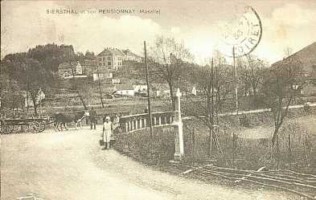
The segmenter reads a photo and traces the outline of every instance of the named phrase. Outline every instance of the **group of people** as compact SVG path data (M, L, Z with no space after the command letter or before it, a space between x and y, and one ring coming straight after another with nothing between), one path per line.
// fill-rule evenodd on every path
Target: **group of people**
M111 117L109 116L104 116L103 120L103 124L102 135L101 134L102 139L103 140L101 140L104 146L103 150L104 149L110 149L111 147L111 139L113 142L113 131L117 128L119 127L119 116L117 115L113 118L113 122L111 121ZM94 130L96 129L97 117L96 111L95 111L92 107L90 111L89 110L90 126L91 130L94 129Z

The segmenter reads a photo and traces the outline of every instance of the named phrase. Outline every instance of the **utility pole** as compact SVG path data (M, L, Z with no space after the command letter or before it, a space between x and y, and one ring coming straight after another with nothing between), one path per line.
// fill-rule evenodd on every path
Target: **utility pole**
M99 70L99 66L97 66L98 79L98 83L99 89L100 97L102 108L104 108L103 98L101 86L100 74Z
M212 155L214 148L214 136L215 138L214 129L214 106L215 108L214 103L214 68L213 64L214 65L213 59L212 57L211 66L211 119L210 117L211 123L211 127L210 144L210 155Z
M237 73L237 69L235 59L235 48L233 45L233 61L234 71L235 87L235 101L236 111L236 115L238 115L239 108L238 97L238 82Z
M150 91L149 76L147 60L147 56L146 41L144 41L144 48L145 64L146 76L147 92L148 107L149 123L148 122L150 129L150 135L152 139L153 137L152 119L151 108Z

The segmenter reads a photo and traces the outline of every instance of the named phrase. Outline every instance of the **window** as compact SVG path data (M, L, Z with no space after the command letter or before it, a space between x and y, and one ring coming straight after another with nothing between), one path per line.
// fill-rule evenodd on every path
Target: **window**
M111 57L109 56L108 55L107 60L111 60Z
M111 64L111 62L108 62L108 66L112 65Z

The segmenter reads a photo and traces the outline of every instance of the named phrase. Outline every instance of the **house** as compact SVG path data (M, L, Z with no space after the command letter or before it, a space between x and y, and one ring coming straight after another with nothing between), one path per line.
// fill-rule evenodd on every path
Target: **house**
M122 66L122 62L125 57L125 54L121 51L119 49L113 48L107 48L97 55L97 59L98 65L101 69L102 68L113 70L116 70Z
M121 82L121 80L116 78L117 79L113 78L111 80L112 84L120 84Z
M196 96L197 95L197 91L195 86L193 86L191 92L192 95Z
M141 62L142 62L142 57L137 55L129 50L130 49L127 49L122 51L125 55L124 60L132 61Z
M306 47L284 59L273 64L272 64L271 68L273 69L284 66L288 63L291 63L291 61L298 61L302 66L302 72L299 77L305 79L305 83L301 91L300 91L302 95L308 96L312 95L316 95L316 42L315 42L310 45ZM297 87L297 85L292 85L293 88Z
M113 77L113 73L109 72L100 72L98 73L93 73L92 78L93 76L93 81L103 80L108 79L112 79Z
M132 85L126 84L121 84L113 86L115 87L115 92L113 93L114 95L129 96L135 96L135 91Z
M62 79L80 78L86 78L87 76L85 73L85 68L81 65L79 61L75 62L70 62L72 63L67 62L61 63L58 67L58 73L59 77L64 78Z
M137 93L147 93L147 85L143 85L137 84L139 85L133 85L134 91Z

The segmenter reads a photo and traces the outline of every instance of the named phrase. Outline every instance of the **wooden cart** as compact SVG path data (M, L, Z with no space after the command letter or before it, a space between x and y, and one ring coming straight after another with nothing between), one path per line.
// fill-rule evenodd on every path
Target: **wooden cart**
M47 124L49 124L49 118L35 118L17 119L13 119L3 118L5 119L0 119L0 130L1 134L9 134L15 132L30 132L37 133L41 132L45 130Z

